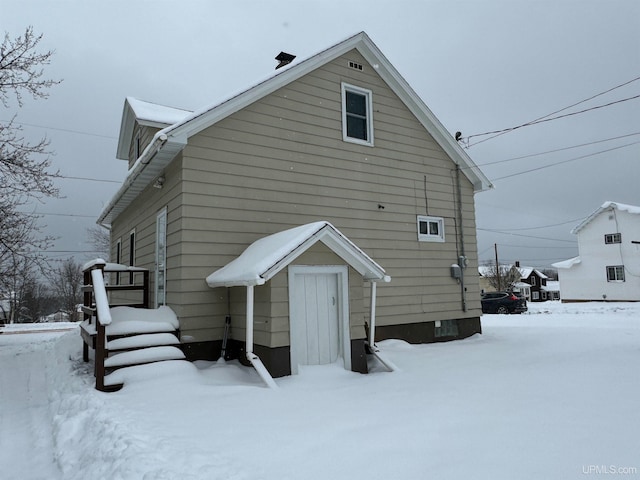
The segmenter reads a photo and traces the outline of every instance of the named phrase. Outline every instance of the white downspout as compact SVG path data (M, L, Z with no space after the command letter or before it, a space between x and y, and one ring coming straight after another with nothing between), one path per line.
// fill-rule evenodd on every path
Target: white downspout
M246 306L246 359L250 362L264 382L271 388L278 389L277 385L258 356L253 353L253 333L254 301L254 285L247 285Z
M398 367L383 354L375 344L375 325L376 303L376 297L377 283L373 280L371 283L371 291L370 298L371 296L370 311L370 322L368 346L372 354L390 371L397 371Z

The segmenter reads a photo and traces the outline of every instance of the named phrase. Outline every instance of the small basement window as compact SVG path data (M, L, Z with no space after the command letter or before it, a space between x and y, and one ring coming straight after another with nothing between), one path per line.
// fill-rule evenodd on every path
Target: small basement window
M346 141L373 146L372 95L372 91L344 83L342 85L342 118L343 140Z
M442 217L422 216L417 216L418 239L419 241L430 242L445 242L444 231L444 220Z
M437 338L440 337L458 337L458 326L456 320L441 320L435 322L434 336Z

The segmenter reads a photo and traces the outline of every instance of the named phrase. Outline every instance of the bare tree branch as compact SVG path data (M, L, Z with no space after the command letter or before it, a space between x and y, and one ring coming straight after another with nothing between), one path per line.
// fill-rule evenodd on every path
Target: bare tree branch
M89 239L89 243L94 247L95 253L100 255L104 260L109 260L110 252L110 232L105 228L101 226L96 226L87 228L87 234Z
M59 196L59 191L54 182L59 176L59 172L51 170L51 164L48 139L44 138L35 144L31 144L23 137L21 128L14 123L15 114L10 121L0 125L0 275L10 274L14 271L11 266L17 257L23 258L42 266L45 258L43 251L50 246L53 238L41 235L40 216L29 212L27 207L35 201L42 201L46 198ZM40 52L36 50L43 36L34 35L32 27L27 27L24 34L12 39L7 32L0 47L0 101L8 109L10 97L15 97L19 106L23 105L23 95L28 94L37 99L47 97L49 88L61 81L43 78L42 66L49 64L53 51Z
M34 98L46 98L48 94L47 90L52 86L61 82L58 80L42 79L43 70L40 66L49 64L53 51L48 51L41 53L35 50L42 39L42 35L36 36L33 32L33 27L29 26L22 35L12 39L7 32L0 47L0 99L5 107L7 107L10 94L14 94L18 103L22 107L23 92L29 94Z

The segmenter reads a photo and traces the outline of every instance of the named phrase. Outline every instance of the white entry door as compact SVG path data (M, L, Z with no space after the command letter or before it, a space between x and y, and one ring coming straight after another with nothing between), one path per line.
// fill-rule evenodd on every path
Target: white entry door
M348 314L345 316L345 306L348 313L347 282L347 268L340 266L289 266L289 275L291 362L292 372L297 373L297 365L320 365L333 363L343 356L350 369L350 343L348 329Z

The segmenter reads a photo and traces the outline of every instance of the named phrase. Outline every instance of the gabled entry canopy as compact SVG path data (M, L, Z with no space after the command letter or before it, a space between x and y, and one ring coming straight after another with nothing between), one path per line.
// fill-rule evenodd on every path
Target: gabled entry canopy
M374 261L330 223L325 221L321 221L304 225L270 235L254 242L237 258L225 266L214 272L205 279L210 288L222 287L263 285L318 241L322 242L349 265L361 274L365 280L373 282L390 282L390 277L386 275L384 269Z

